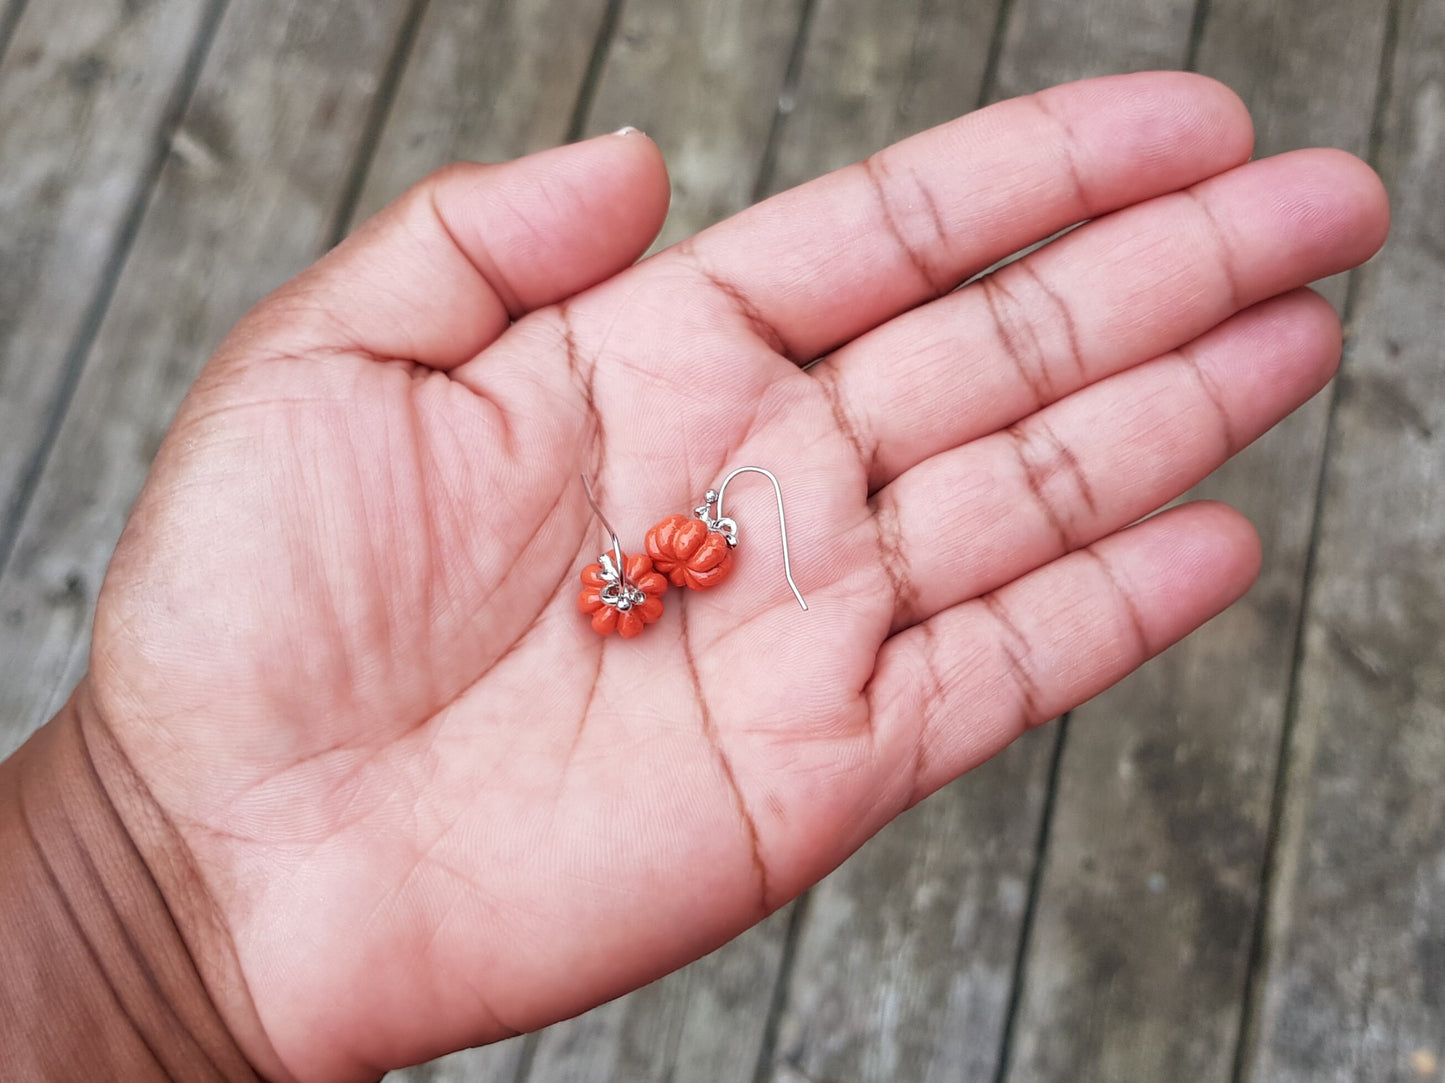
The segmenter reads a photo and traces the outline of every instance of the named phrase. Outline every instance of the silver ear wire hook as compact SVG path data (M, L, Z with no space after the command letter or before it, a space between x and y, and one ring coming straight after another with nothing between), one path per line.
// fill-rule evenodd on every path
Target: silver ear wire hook
M734 470L725 477L716 491L709 490L705 497L707 506L699 511L708 523L709 527L722 533L727 537L729 545L736 545L737 523L723 515L723 498L728 484L740 474L750 472L764 475L773 485L777 501L785 578L804 612L809 608L792 576L786 527L783 497L778 479L769 470L751 466L744 466ZM710 512L714 507L717 513L715 519Z
M595 497L588 475L583 473L581 477L588 501L594 513L610 537L615 557L615 567L609 569L607 565L612 558L605 553L601 559L605 572L615 576L617 582L625 588L627 584L625 572L625 562L619 537L603 513Z

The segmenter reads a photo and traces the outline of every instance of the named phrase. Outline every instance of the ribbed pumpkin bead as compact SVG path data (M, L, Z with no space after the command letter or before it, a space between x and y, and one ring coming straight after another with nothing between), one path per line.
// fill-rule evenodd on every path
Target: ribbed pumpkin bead
M604 591L614 584L599 562L587 565L580 574L583 587L577 598L578 611L591 617L592 630L605 636L616 632L624 638L632 638L640 634L646 625L656 622L663 614L662 596L668 588L668 579L654 570L651 559L645 554L624 555L623 561L626 578L630 585L642 593L643 600L625 607L604 598Z
M666 575L675 586L700 590L707 589L723 581L731 571L733 553L724 534L710 529L703 520L674 513L648 531L645 542L648 553L658 571Z
M601 635L605 636L617 630L620 616L619 610L609 605L603 605L593 614L591 623L594 631Z

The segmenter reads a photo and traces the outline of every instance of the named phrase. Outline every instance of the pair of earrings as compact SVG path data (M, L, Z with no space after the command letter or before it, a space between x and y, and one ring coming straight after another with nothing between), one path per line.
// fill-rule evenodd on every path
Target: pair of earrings
M791 570L781 487L776 477L764 468L745 466L728 473L716 490L709 489L691 517L673 513L647 531L644 553L624 554L618 536L600 510L586 474L582 478L588 501L610 538L612 548L580 572L583 588L578 598L578 610L590 617L593 630L604 636L615 632L624 638L634 638L663 615L662 597L669 585L696 590L708 590L726 579L732 568L733 549L738 545L738 524L723 514L723 500L728 484L740 474L751 472L766 476L774 487L777 502L785 578L803 610L808 608L794 580Z

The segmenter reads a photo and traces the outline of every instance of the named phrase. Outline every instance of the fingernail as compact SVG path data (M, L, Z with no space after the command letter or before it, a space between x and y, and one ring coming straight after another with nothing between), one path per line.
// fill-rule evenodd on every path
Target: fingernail
M645 135L640 129L630 125L625 125L612 134L620 136Z

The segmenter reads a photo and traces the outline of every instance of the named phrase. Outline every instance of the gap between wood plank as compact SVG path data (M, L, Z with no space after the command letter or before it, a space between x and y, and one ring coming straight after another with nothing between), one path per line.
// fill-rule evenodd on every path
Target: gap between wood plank
M357 147L356 156L346 178L333 220L325 235L325 250L329 250L341 242L351 230L355 213L384 128L388 120L401 80L411 56L420 25L430 0L413 0L398 31L396 40L383 72Z
M15 33L16 28L27 5L28 0L13 0L0 19L0 62L2 62Z
M1065 745L1068 733L1069 717L1066 713L1056 724L1058 728L1047 774L1045 796L1036 838L1033 864L1019 934L1008 1002L1006 1007L995 1070L994 1083L1005 1083L1010 1073L1016 1022L1023 997L1027 960L1046 861Z
M522 1050L517 1063L514 1076L514 1083L527 1083L536 1057L542 1031L533 1031L522 1038Z
M753 1083L767 1083L770 1076L782 1019L786 1008L798 946L811 899L811 891L806 891L794 900L783 942L766 1021L753 1075Z
M1024 910L1020 925L1013 968L995 1065L994 1083L1005 1083L1011 1071L1014 1039L1026 981L1026 969L1047 857L1070 718L1067 712L1056 724L1058 728L1047 771L1043 806L1041 810ZM983 78L978 108L987 105L994 95L1008 27L1014 7L1014 0L1000 0ZM1202 5L1208 0L1197 0Z
M1279 863L1278 842L1290 788L1290 753L1298 717L1303 665L1331 457L1334 447L1340 396L1338 374L1330 387L1322 451L1316 481L1310 535L1303 572L1301 598L1293 644L1291 673L1276 758L1275 773L1253 926L1251 932L1230 1083L1248 1083L1250 1055L1256 1044L1261 999L1267 976L1266 956L1269 943L1269 917ZM1397 48L1400 9L1399 0L1388 0L1367 155L1371 168L1379 169L1383 142L1383 130L1391 92L1391 81ZM1341 321L1346 329L1345 356L1350 352L1349 330L1363 274L1358 268L1350 273ZM1199 0L1201 8L1210 0Z
M1000 0L991 36L987 59L981 81L981 89L976 108L981 108L987 105L995 92L999 67L1004 49L1007 29L1012 16L1015 0Z
M783 82L765 143L751 197L754 204L765 198L774 178L779 147L786 120L796 106L797 92L800 82L817 0L803 0L799 16L798 26L785 70Z
M566 143L576 142L582 138L592 111L596 93L617 27L620 22L624 0L609 0L607 4L579 91L567 132Z
M0 576L5 572L44 469L76 391L86 359L94 343L170 151L173 138L184 117L229 0L210 0L161 122L151 157L139 175L121 226L74 339L64 357L55 398L40 437L21 476L21 482L12 505L0 510ZM0 49L8 45L13 23L0 28ZM12 11L23 9L26 1L21 0Z
M1184 63L1185 70L1197 71L1199 54L1211 8L1211 0L1196 0Z

